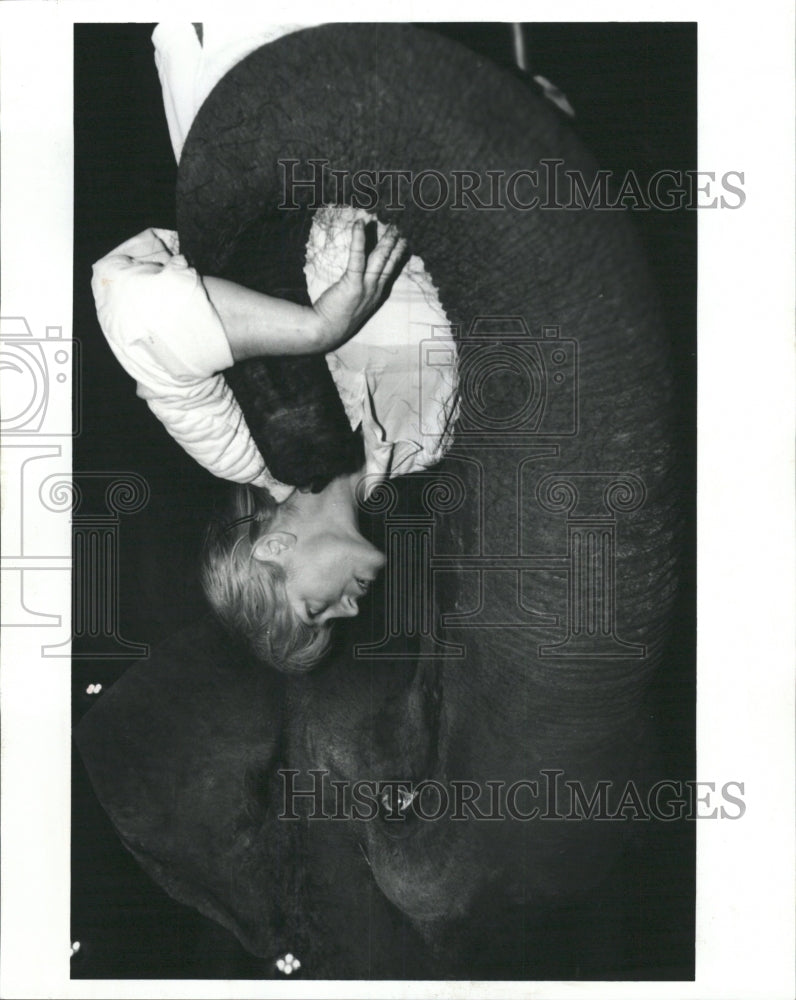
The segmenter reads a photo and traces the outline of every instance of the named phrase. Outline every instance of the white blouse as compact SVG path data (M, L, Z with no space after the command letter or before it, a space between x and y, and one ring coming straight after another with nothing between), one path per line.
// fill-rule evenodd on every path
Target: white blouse
M179 444L199 463L221 479L264 486L281 503L293 490L274 479L267 470L235 398L220 372L234 363L224 328L199 276L180 254L176 232L150 228L119 246L93 266L92 286L100 325L118 361L137 382L137 391ZM387 301L350 341L325 357L353 430L362 426L370 488L382 477L417 472L438 463L450 447L457 410L456 345L435 289L419 258L411 257L396 280ZM312 302L342 275L347 261L351 222L365 212L335 208L317 212L308 244L305 272Z

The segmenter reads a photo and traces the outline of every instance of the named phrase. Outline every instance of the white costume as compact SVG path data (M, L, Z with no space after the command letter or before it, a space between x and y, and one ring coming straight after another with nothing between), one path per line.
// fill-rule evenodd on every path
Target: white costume
M207 469L224 479L266 487L279 502L293 491L269 475L234 396L219 372L233 363L223 326L197 274L180 254L176 233L152 228L127 241L95 264L92 285L100 324L118 360L138 382L138 392L182 447ZM353 429L362 424L366 455L366 472L383 476L411 473L437 464L449 448L456 407L456 346L435 288L420 259L412 256L394 283L388 300L350 341L325 357ZM172 144L178 160L192 119L216 82L247 53L298 27L204 24L202 45L191 23L159 24L153 35ZM316 213L308 243L305 271L310 299L314 302L345 270L353 218L370 218L364 211L328 207ZM433 351L427 352L422 343L434 337ZM446 360L443 364L426 364L427 357Z

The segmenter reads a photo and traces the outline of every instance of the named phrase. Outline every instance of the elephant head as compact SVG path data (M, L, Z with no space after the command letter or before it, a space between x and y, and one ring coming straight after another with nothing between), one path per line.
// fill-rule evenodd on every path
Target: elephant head
M388 693L393 687L378 662L360 670L351 682L350 651L302 687L307 709L300 713L307 765L328 768L338 778L468 781L485 790L488 780L507 784L561 769L569 779L613 782L641 777L644 737L643 696L650 674L660 663L675 584L677 474L671 445L672 391L667 342L639 248L622 213L566 208L565 182L592 184L596 165L552 109L516 81L461 48L414 27L331 26L295 34L245 59L214 91L193 127L180 174L180 233L201 268L238 260L237 233L255 231L264 245L278 205L295 198L296 225L311 214L318 189L309 183L285 189L287 163L293 180L311 164L324 164L323 182L367 175L389 165L453 190L464 166L487 188L491 169L504 197L498 212L451 202L434 211L409 184L399 209L384 182L376 209L408 235L413 252L424 258L450 320L459 328L463 415L454 451L433 475L457 495L453 508L421 509L418 524L430 518L433 526L432 590L435 630L444 616L448 623L441 643L432 634L417 636L418 668L406 671L405 693ZM399 908L421 923L466 913L474 898L492 884L523 898L560 892L599 877L618 838L589 823L416 822L411 833L397 839L387 823L365 824L362 834L378 885ZM339 199L357 197L354 184L337 184ZM356 692L363 689L362 670L371 672L365 705Z

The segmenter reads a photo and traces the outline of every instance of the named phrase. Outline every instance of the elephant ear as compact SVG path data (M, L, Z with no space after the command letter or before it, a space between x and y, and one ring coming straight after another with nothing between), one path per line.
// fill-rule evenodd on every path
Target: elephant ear
M278 929L288 922L280 907L291 898L285 883L294 869L286 860L291 851L292 825L275 822L276 797L271 794L282 726L281 676L254 663L213 625L200 624L184 630L156 648L148 659L132 666L98 701L76 727L75 738L95 791L121 839L147 873L178 901L194 907L232 931L249 951L264 957L279 949Z

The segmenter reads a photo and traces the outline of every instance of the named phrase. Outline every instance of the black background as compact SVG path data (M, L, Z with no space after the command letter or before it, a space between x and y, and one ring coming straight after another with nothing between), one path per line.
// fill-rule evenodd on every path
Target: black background
M81 344L80 405L82 424L74 449L74 471L132 471L146 478L152 494L145 509L122 520L120 527L120 634L127 640L155 645L177 629L207 614L195 574L207 514L224 487L179 450L135 393L133 384L110 353L98 327L90 287L91 264L123 240L149 226L175 228L175 167L150 40L154 24L75 25L75 112L74 331ZM619 175L632 168L642 180L660 169L683 170L696 168L696 27L690 24L610 24L525 25L531 74L542 74L564 91L577 114L573 125L604 167ZM144 875L119 842L91 791L78 757L74 762L72 814L72 938L82 945L72 964L72 976L91 978L255 978L272 974L271 966L246 954L224 930L170 899ZM675 621L676 649L657 679L667 775L686 778L694 776L695 672L694 494L696 370L696 211L632 213L658 283L673 343L680 397L680 449L693 486L687 516L686 576ZM689 978L693 977L694 824L666 842L664 856L637 862L632 872L639 904L638 923L621 931L633 937L628 964L616 968L593 957L584 968L562 969L565 978ZM428 25L514 71L511 26L504 24ZM127 664L124 660L81 660L81 643L76 640L73 676L73 715L77 721L93 702L85 687L100 681L107 690ZM665 884L668 897L645 909L644 894ZM601 904L597 901L582 919L602 921Z

